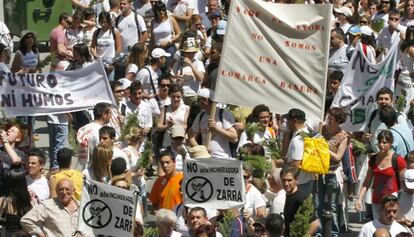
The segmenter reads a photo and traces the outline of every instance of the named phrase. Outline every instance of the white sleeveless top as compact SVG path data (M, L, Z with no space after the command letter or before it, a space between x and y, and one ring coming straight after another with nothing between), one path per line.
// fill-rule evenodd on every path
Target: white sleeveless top
M79 43L83 43L84 41L84 34L82 30L74 29L68 29L66 32L67 43L67 47L69 48L73 48L74 45Z
M156 46L159 46L162 41L171 39L172 37L172 29L173 31L171 24L170 19L168 19L163 22L159 23L158 23L154 21L153 24L153 32Z
M97 37L97 52L98 56L100 56L102 60L111 59L116 56L115 43L114 34L113 34L111 29L110 29L105 32L102 30L100 30L99 34Z
M23 53L20 51L17 52L20 53L22 61L22 67L25 68L33 68L37 67L38 63L38 54L33 52L27 52L24 56Z
M98 27L94 27L90 30L85 30L83 31L84 39L84 43L89 47L90 47L92 42L93 36L94 33L97 28Z
M165 120L166 124L170 117L174 121L174 125L180 125L184 126L186 122L186 116L188 109L189 111L189 106L188 106L183 103L181 103L177 109L177 110L173 112L172 110L172 106L170 105L167 106L166 116ZM172 141L171 136L171 128L164 133L163 146L164 147L172 146L171 145Z

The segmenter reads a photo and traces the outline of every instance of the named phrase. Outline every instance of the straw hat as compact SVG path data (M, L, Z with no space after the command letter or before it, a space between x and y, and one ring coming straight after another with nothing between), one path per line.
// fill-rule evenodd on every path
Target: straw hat
M202 145L196 145L198 146L191 147L189 150L190 157L193 158L197 159L200 158L210 158L211 156L208 151L206 146Z
M183 52L194 53L199 51L198 43L194 37L188 37L183 43L181 51Z

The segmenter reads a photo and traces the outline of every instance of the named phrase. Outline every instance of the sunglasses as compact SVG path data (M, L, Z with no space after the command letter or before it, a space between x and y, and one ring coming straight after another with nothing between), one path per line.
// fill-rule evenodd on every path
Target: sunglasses
M169 84L160 84L160 87L169 87L171 85Z
M389 17L390 22L391 21L396 21L394 22L401 20L398 18Z
M383 1L382 4L390 4L390 2L388 1Z
M399 199L397 199L399 198L393 195L388 195L384 197L383 198L381 202L381 203L383 207L386 203L391 202L398 202Z
M362 25L365 25L369 23L366 21L360 21L361 26Z
M250 179L251 176L249 175L247 175L242 177L246 180Z

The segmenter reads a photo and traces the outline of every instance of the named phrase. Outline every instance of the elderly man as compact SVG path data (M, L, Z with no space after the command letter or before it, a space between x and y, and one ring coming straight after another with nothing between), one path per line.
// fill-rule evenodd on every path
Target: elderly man
M74 188L73 182L68 179L62 179L56 185L57 198L49 199L42 203L36 206L21 218L21 225L24 230L32 236L56 236L73 237L77 230L79 203L73 198Z
M159 234L159 237L178 237L182 236L181 233L174 231L177 222L177 218L174 212L168 209L161 209L157 211L156 216L156 223Z

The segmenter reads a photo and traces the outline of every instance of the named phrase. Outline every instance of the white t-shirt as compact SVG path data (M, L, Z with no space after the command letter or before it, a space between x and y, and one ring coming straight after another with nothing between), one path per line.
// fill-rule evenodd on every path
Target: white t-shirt
M292 138L288 147L288 150L286 156L288 164L289 163L293 161L300 161L303 159L304 145L304 141L300 133L302 131L309 133L309 131L307 127L306 127L294 132L292 136ZM298 181L298 185L303 184L313 180L313 176L312 174L302 170L299 172Z
M385 58L394 42L399 42L400 40L400 35L402 32L405 36L406 27L399 24L398 28L401 32L396 32L395 30L391 33L389 29L389 26L385 27L379 34L377 40L377 46L385 49L385 51L377 56L377 62L383 61ZM400 53L400 49L398 52Z
M397 213L397 217L399 218L403 218L407 219L411 221L414 221L414 196L413 194L409 194L404 191L401 191L400 195L399 204L400 202L399 208Z
M283 213L286 200L286 191L283 189L280 190L280 191L276 193L276 195L273 200L270 209L270 213L277 214Z
M376 219L367 223L362 226L361 231L360 231L358 236L361 237L372 237L376 229L382 228L386 229L390 231L392 237L393 237L400 233L401 232L408 232L408 230L404 227L395 221L390 225L385 225L381 223Z
M128 53L130 47L132 47L135 43L139 42L138 31L139 28L139 34L143 34L142 33L147 31L147 29L144 20L141 15L134 13L136 12L131 12L128 16L124 17L125 16L121 15L120 14L117 27L119 30L121 34L122 39L123 51L124 53ZM134 14L137 16L138 28L135 21Z
M84 29L83 34L83 41L89 48L91 45L92 41L94 32L96 31L97 27L93 27L92 29L88 30Z
M196 79L194 74L190 66L186 65L182 68L183 80L183 97L187 97L196 96L198 91L201 89L201 84L202 82ZM203 63L199 60L195 59L193 62L193 66L195 66L196 70L200 72L205 73L205 68ZM181 73L181 64L179 59L174 65L173 70L173 74L176 75Z
M168 0L166 6L167 10L173 13L173 15L181 16L185 16L187 14L187 10L189 9L193 9L193 15L197 14L198 15L197 5L196 0L179 0L181 1L173 0ZM185 29L186 25L186 21L178 21L178 24L181 30Z
M103 126L95 122L92 122L80 128L77 133L77 138L79 145L80 143L79 150L80 148L79 155L79 159L84 159L89 162L89 154L92 153L93 149L99 144L99 129Z
M83 43L84 41L84 31L83 33L82 29L76 29L69 28L66 32L67 44L67 48L74 48L72 47L76 44Z
M127 119L129 113L137 112L138 119L139 123L139 126L143 128L148 128L152 127L153 124L152 113L150 105L145 101L141 100L140 104L137 106L133 103L130 101L128 101L123 105L120 106L125 106L126 104L126 117Z
M42 176L42 177L38 179L34 179L32 178L28 175L26 175L26 180L29 191L30 190L35 193L38 198L38 200L42 202L50 197L50 192L49 188L48 181L45 177Z
M153 66L148 65L147 66L141 69L136 76L135 79L141 82L144 92L149 95L153 95L155 93L154 92L151 85L151 80L149 72L150 71L151 73L152 80L154 84L155 90L158 91L158 78L161 74L162 73L160 69L157 69L155 72L152 67Z
M130 167L130 162L128 156L125 152L118 148L119 147L114 146L112 150L113 151L113 155L112 160L116 159L114 158L119 158L119 157L124 159L126 162L126 166L128 170L129 170L131 166Z
M97 36L97 44L96 48L97 54L102 60L110 60L115 57L116 53L115 47L115 43L114 32L111 31L113 30L108 30L104 32L105 31L101 30Z
M230 152L229 141L223 136L216 133L212 133L211 141L208 145L211 152L212 157L219 158L230 158L231 154ZM201 133L203 142L207 139L208 129L208 114L205 112L200 112L195 118L191 128L195 133ZM226 110L223 111L223 122L220 121L219 114L219 108L215 115L216 126L225 129L225 130L233 126L235 122L233 117L231 113Z
M256 209L262 207L266 207L266 200L265 198L255 186L251 185L250 186L246 194L246 202L244 207L246 211L247 210L252 214L253 218L256 216Z

